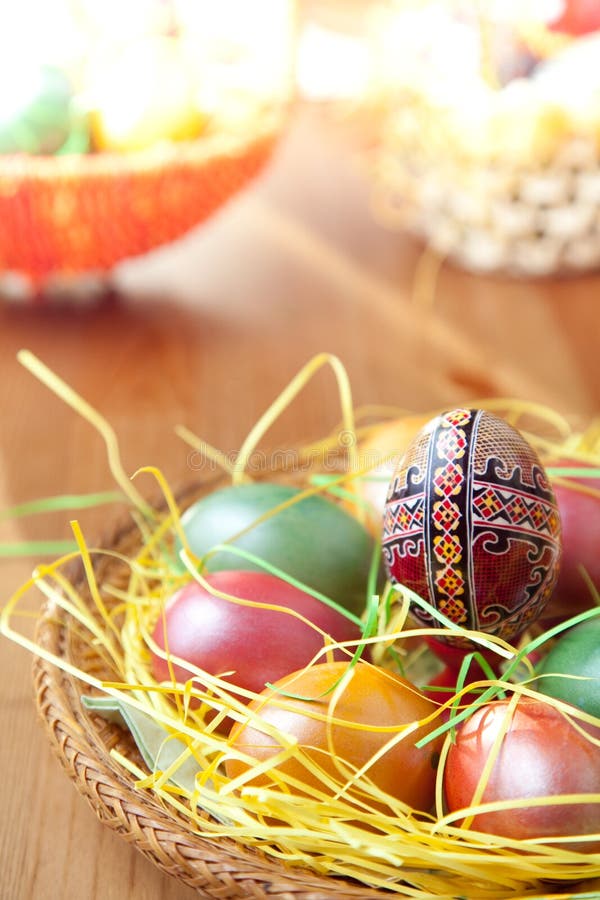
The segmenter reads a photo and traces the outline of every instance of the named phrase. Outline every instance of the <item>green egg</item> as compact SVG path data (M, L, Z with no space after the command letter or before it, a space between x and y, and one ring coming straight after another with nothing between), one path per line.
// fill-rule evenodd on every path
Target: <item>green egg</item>
M537 681L537 689L540 693L565 701L595 716L600 717L600 616L583 622L567 631L561 636L542 661L537 671L545 676ZM560 676L582 676L581 679Z
M77 104L73 86L67 74L55 66L23 64L14 76L16 83L0 105L0 154L24 153L42 155L51 155L61 153L84 153L89 149L89 131L86 114ZM3 68L0 76L6 77Z
M300 494L300 490L289 486L270 483L252 483L223 488L210 494L193 504L182 516L182 525L191 548L197 556L202 557L214 546L227 542L245 529L249 529L233 542L234 546L253 554L359 615L365 607L367 582L374 545L373 538L359 521L339 506L320 495L310 495L255 526L254 522L265 513ZM232 553L223 550L208 558L205 565L208 571L231 570L265 570Z

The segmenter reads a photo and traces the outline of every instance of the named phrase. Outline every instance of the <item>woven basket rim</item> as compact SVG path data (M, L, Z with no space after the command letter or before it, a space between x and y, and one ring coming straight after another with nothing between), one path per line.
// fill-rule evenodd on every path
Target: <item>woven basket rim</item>
M387 896L388 892L364 886L339 877L322 876L307 868L288 866L230 838L213 839L200 836L192 831L187 819L168 809L150 791L137 789L133 779L110 754L110 746L124 739L123 730L85 709L81 701L81 694L90 690L76 678L38 656L34 658L33 677L37 707L55 754L77 789L87 800L100 820L118 833L166 873L197 890L200 896L232 900L251 896L257 900L331 900L335 898L371 898ZM43 607L37 626L37 643L62 659L69 659L70 615L49 602ZM99 545L114 548L137 532L135 524L130 521L118 524L110 540ZM217 479L187 487L178 495L190 501L207 493L223 481ZM83 579L83 568L79 561L71 568L70 579Z
M92 178L144 174L160 171L170 166L193 167L203 166L212 159L228 156L234 157L243 154L247 148L279 133L284 127L286 113L269 110L251 120L254 127L226 130L207 134L191 140L173 142L167 141L148 148L130 152L105 151L93 153L67 154L60 156L38 156L23 154L0 155L0 182L7 184L16 184L30 180L45 181Z

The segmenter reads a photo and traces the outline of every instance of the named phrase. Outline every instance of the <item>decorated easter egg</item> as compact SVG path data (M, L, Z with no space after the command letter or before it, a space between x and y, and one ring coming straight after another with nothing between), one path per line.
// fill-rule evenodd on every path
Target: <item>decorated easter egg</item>
M367 582L374 545L373 539L364 526L342 507L318 494L299 498L302 492L297 488L287 485L263 482L231 486L215 491L196 502L182 515L182 525L191 549L197 557L203 557L207 571L232 570L265 570L262 565L236 554L236 550L245 551L340 604L345 608L361 613L365 605ZM231 551L226 548L211 552L219 544L230 544Z
M484 410L457 409L441 414L425 426L400 461L390 484L384 516L383 545L384 564L391 580L409 588L455 624L512 640L539 616L550 597L557 577L561 548L559 512L552 489L539 458L524 438L503 420ZM413 616L428 626L441 627L428 611L414 604Z

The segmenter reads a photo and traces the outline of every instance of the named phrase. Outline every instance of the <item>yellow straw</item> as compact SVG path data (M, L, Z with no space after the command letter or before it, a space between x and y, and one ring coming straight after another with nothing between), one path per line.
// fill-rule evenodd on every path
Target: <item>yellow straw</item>
M97 430L104 440L106 446L108 462L112 473L115 480L134 505L147 514L151 511L147 503L132 485L122 466L116 434L110 425L100 414L57 375L35 356L31 351L23 349L16 355L19 362L52 391L75 411L84 418Z
M347 449L352 470L357 467L355 421L351 387L347 372L338 357L328 353L321 353L312 358L289 383L263 414L251 430L242 445L232 471L233 484L239 483L244 480L246 468L257 445L264 435L320 369L327 365L331 367L335 375L338 387L344 430L340 436L342 446Z

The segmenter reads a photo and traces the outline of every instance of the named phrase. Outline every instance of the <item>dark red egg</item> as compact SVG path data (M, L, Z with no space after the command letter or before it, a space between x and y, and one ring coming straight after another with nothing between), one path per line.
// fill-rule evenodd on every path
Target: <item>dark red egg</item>
M267 573L248 571L224 571L207 574L206 580L210 588L253 605L218 596L194 580L170 598L154 629L153 640L163 651L167 646L169 654L213 675L222 675L231 683L259 694L267 684L309 664L327 642L357 641L362 634L358 625L342 613L283 580ZM169 664L162 654L152 653L152 671L158 682L171 681L173 677L182 684L192 677L192 671L183 664ZM346 660L350 657L339 649L332 654L336 660ZM293 613L300 614L306 622Z
M561 518L563 551L559 577L552 597L543 614L543 618L548 627L587 609L594 605L594 596L590 584L600 592L600 478L586 477L586 470L594 470L594 465L588 465L580 460L564 457L547 462ZM572 473L567 476L560 474L561 470ZM582 473L573 475L574 471Z
M520 433L502 419L486 411L474 409L456 409L437 416L422 429L400 461L390 484L385 510L382 548L389 580L409 588L456 625L512 640L538 618L551 596L558 573L561 548L559 513L552 488L537 454ZM414 604L412 614L426 626L441 627L429 612Z
M471 806L499 801L521 801L536 798L569 794L580 794L584 802L513 807L499 810L480 811L469 826L474 830L515 839L551 838L581 835L597 835L600 830L600 804L597 800L600 778L600 748L562 712L540 699L521 697L512 713L508 700L498 700L482 706L457 728L456 738L450 746L443 775L444 794L448 812L456 812ZM591 839L564 845L563 849L598 850L598 839ZM494 760L480 800L477 796L478 787L492 756Z
M418 687L424 695L439 705L445 704L455 699L457 692L469 687L472 683L486 677L482 674L476 674L470 669L463 684L458 684L458 672L453 668L447 666L434 677L427 679L427 683ZM461 694L460 702L461 706L471 702L475 702L479 697L481 692L478 688L471 691L469 690ZM450 714L450 708L440 711L440 722L448 721Z
M473 646L465 647L455 646L444 641L429 636L424 639L430 650L454 675L455 679L461 669L466 655L476 651L488 663L494 674L498 675L504 658L500 656L492 650L488 650L480 646ZM485 678L489 677L476 657L470 660L469 671L470 680Z

